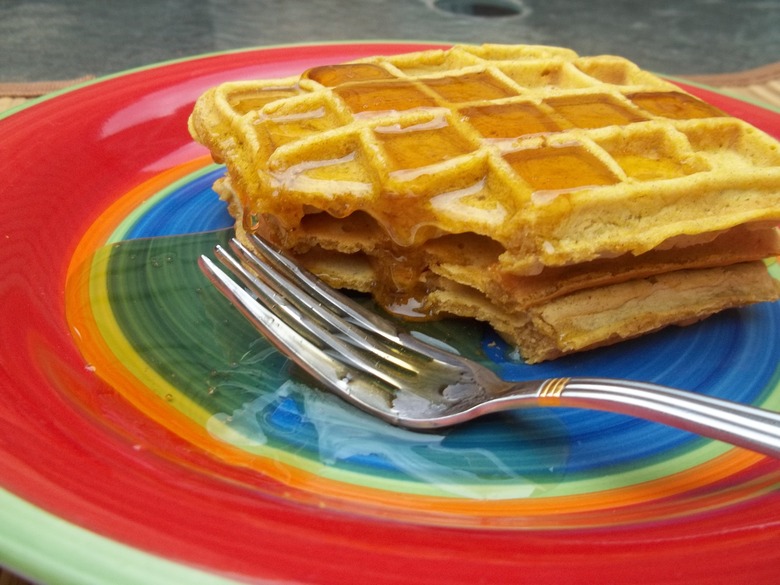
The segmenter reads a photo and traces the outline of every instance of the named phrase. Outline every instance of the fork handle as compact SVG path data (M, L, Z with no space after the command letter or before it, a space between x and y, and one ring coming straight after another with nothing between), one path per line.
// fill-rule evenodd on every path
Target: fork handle
M550 406L575 407L601 410L634 416L665 424L775 457L780 457L780 414L762 409L696 393L648 383L592 378L561 378L547 381L540 389L538 396L541 403Z

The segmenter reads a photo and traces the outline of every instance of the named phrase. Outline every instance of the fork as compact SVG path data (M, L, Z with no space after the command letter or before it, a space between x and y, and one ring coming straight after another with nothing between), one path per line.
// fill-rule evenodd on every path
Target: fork
M275 347L325 388L357 407L393 425L418 430L438 428L459 424L486 414L509 409L533 407L573 407L614 412L654 421L780 458L780 414L755 407L687 391L644 382L604 378L568 377L516 382L505 381L488 368L450 351L433 340L423 340L367 309L296 264L287 254L263 239L250 234L251 249L234 238L227 249L217 245L213 254L238 282L204 254L198 264L209 280Z

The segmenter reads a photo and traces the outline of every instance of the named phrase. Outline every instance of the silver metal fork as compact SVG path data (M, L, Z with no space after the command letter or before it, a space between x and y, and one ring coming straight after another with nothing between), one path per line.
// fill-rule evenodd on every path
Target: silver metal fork
M533 381L509 382L501 379L488 368L404 331L321 281L267 242L252 235L253 251L234 239L230 244L233 254L218 245L214 255L238 278L239 284L206 256L199 258L200 267L212 283L282 352L325 388L358 407L390 423L412 429L428 429L454 425L495 411L532 407L576 407L620 413L659 422L780 458L780 413L655 384L604 378L556 378Z

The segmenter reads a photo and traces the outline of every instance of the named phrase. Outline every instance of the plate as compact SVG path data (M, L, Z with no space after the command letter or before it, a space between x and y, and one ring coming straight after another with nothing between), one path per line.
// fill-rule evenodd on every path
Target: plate
M230 218L209 185L222 172L189 137L185 123L195 98L222 80L292 75L312 65L442 45L376 42L285 46L202 56L123 73L38 101L0 119L2 277L0 443L0 563L42 582L169 583L297 582L464 583L526 579L536 582L750 583L771 581L780 560L778 548L780 461L671 429L618 415L561 409L503 413L442 433L413 433L385 426L308 385L244 323L200 277L193 259L229 235ZM671 329L636 341L539 366L524 366L494 335L470 322L451 321L417 326L421 334L436 336L511 378L582 374L621 376L658 382L780 410L780 307L775 303L727 312L692 327ZM687 90L779 137L779 113L699 86L685 85Z

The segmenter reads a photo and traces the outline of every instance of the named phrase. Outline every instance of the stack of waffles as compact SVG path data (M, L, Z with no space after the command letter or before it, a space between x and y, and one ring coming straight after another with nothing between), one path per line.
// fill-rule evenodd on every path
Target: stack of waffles
M228 82L204 93L190 117L190 131L228 171L214 188L229 202L240 238L255 231L286 249L304 265L338 287L370 292L387 310L413 319L455 314L488 322L532 363L638 336L672 324L688 324L727 308L778 299L780 286L769 274L764 259L780 254L780 146L775 140L624 59L613 56L581 57L569 49L535 46L482 45L418 52L316 67L290 78Z

